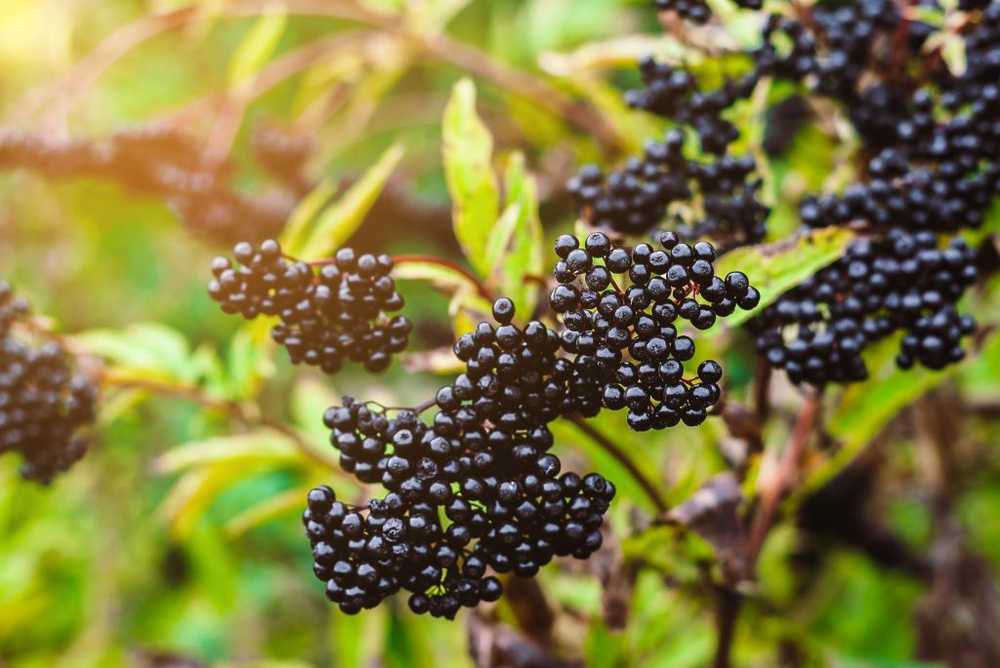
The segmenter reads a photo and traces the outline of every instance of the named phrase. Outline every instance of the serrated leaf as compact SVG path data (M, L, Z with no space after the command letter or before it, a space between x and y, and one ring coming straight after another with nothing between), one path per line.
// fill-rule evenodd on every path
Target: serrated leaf
M304 461L303 455L296 449L287 436L271 430L261 430L252 432L189 442L175 447L158 457L153 464L159 473L175 473L183 470L228 462L260 465L265 463L284 464Z
M402 159L404 152L402 145L396 144L385 151L377 162L335 202L327 207L318 218L301 250L299 257L304 260L317 260L329 256L334 251L356 231L382 192L390 176Z
M483 278L488 277L491 269L486 253L488 238L499 214L499 191L492 165L493 137L476 113L476 89L471 79L463 79L455 85L445 110L443 124L443 155L446 178L453 208L453 224L456 237L471 265Z
M332 180L326 179L319 184L304 198L298 204L292 213L280 238L281 246L289 256L299 257L304 250L308 237L308 230L336 192L336 185Z
M332 405L340 405L342 400L341 395L327 383L321 382L318 378L307 376L296 383L291 392L290 411L294 424L304 432L320 443L327 441L330 435L328 431L318 417L323 415L326 409Z
M229 64L228 81L231 89L242 85L252 78L255 74L273 54L285 30L287 15L285 10L276 4L272 10L260 16L235 52Z
M760 304L751 311L738 310L725 321L732 328L744 323L776 300L784 293L842 256L848 244L855 237L852 231L841 228L824 228L811 231L790 239L772 244L752 246L737 249L726 254L716 264L717 275L724 276L733 271L742 271L748 276L752 285L757 288L761 296Z

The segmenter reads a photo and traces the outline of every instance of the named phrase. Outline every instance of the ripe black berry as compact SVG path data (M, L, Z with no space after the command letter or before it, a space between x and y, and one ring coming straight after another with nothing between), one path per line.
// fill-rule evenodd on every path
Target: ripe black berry
M95 419L96 388L85 376L72 372L73 360L58 343L52 341L37 343L30 332L16 329L16 323L28 313L27 302L15 297L9 284L0 280L0 452L15 451L20 453L23 459L21 474L25 479L46 483L78 461L86 452L88 441L82 431Z
M550 294L550 305L562 321L561 344L580 380L571 386L586 390L585 404L598 399L605 408L616 410L628 408L628 426L639 431L671 427L681 422L692 426L703 422L709 409L719 400L722 371L717 362L703 362L696 377L684 378L684 363L695 356L695 343L690 337L679 334L677 327L686 319L697 329L711 328L719 317L731 314L737 305L748 310L757 306L759 295L742 272L732 272L723 279L715 275L712 263L717 255L712 245L702 241L693 246L679 241L674 232L657 233L658 248L644 242L631 248L615 247L604 233L590 234L581 251L576 240L562 239L556 249L573 247L567 257L580 251L587 256L578 260L575 271L562 261L554 273L560 284ZM608 272L609 280L599 291L589 285L589 277L597 268Z
M405 303L392 278L393 261L390 256L356 255L351 248L341 248L334 259L316 266L284 256L277 241L267 240L256 246L243 241L232 249L238 265L221 256L212 261L213 279L209 285L209 294L228 313L238 313L249 320L261 315L278 317L281 322L272 328L272 338L287 349L293 363L307 363L331 374L337 373L347 359L364 364L369 371L380 372L388 368L393 355L407 348L412 323L405 317L387 315L401 309Z

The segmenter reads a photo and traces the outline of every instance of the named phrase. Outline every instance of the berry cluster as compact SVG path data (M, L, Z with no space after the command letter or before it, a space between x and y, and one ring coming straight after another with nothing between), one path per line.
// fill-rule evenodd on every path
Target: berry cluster
M722 113L739 100L749 98L761 77L755 69L734 81L728 81L717 90L709 92L701 90L695 78L687 69L656 61L653 57L645 57L638 62L644 88L626 91L625 100L628 105L693 127L699 136L703 151L718 155L724 154L728 146L739 137L739 132L735 125L722 117Z
M628 425L638 431L671 427L681 422L690 426L701 424L720 396L721 365L710 360L699 365L696 378L684 377L684 363L694 358L695 344L692 338L678 333L677 325L685 320L698 329L707 329L739 308L748 310L758 306L760 295L742 272L732 272L723 279L714 273L715 249L708 242L682 243L674 232L664 231L656 235L659 248L643 242L631 248L615 246L604 233L592 233L581 246L578 238L565 234L556 241L555 250L560 259L553 272L559 284L551 293L550 304L565 328L561 335L563 350L572 356L574 366L598 385L603 406L615 410L628 408Z
M851 243L844 257L780 298L749 323L759 351L772 365L785 369L791 381L821 386L831 382L846 383L862 381L869 377L861 354L865 347L900 329L905 332L897 364L904 369L918 363L930 369L939 369L964 357L960 339L973 331L975 324L971 316L958 316L954 305L977 276L973 251L957 238L941 250L934 234L926 231L911 233L895 227L882 239L861 238Z
M656 0L656 6L659 11L666 11L673 12L682 18L696 24L706 24L713 15L705 0ZM733 0L741 8L759 10L763 5L763 0Z
M663 142L648 142L642 158L631 158L622 168L605 175L596 165L585 166L566 186L579 205L582 218L595 227L627 235L641 235L659 226L670 213L671 205L676 204L672 221L677 232L688 238L712 234L735 238L744 244L759 241L765 234L765 221L770 210L756 198L762 182L752 176L756 166L753 157L722 155L713 162L702 162L684 157L685 133L676 127L668 132Z
M86 452L87 440L79 432L94 420L96 389L86 378L71 371L71 359L57 343L47 342L36 346L13 330L14 322L27 313L27 304L14 296L11 288L6 282L0 282L0 452L17 451L23 458L21 473L25 479L46 483L78 461Z
M428 426L412 410L390 417L376 407L345 398L343 405L330 408L324 418L344 468L365 483L379 483L389 491L386 498L370 503L368 516L351 509L354 541L343 527L345 506L335 504L323 517L335 516L332 521L322 521L320 510L334 501L327 490L312 492L322 505L306 511L307 533L313 541L317 575L327 583L327 595L347 613L371 606L402 589L409 592L411 610L452 619L460 608L500 597L501 584L486 571L530 577L556 556L589 557L602 543L600 528L615 491L613 485L595 472L584 477L561 471L561 461L549 451L554 441L547 424L561 415L596 412L601 408L591 380L566 360L558 358L560 337L536 320L522 328L513 324L514 305L503 297L493 305L497 326L484 322L455 343L455 354L465 362L466 371L435 394L438 411Z
M213 279L209 286L209 294L228 313L238 313L249 320L261 315L278 317L281 322L272 328L272 338L287 349L293 363L304 363L321 368L327 374L337 373L348 359L363 364L371 372L381 372L389 367L393 353L404 351L413 325L405 316L387 316L405 306L391 275L394 260L386 255L357 254L350 248L341 248L332 259L314 266L285 256L276 240L267 240L257 245L242 241L234 247L235 265L226 257L216 257L212 264Z

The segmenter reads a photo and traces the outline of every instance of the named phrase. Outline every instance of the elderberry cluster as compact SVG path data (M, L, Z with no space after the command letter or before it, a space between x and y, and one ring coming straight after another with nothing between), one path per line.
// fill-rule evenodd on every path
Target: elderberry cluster
M674 232L664 231L657 234L657 247L643 242L631 248L615 246L604 233L591 233L582 246L577 238L566 234L557 239L555 249L560 259L553 272L559 284L552 292L549 299L563 326L562 349L572 356L573 365L598 384L603 406L614 410L628 408L628 426L637 431L672 427L681 422L690 426L701 424L720 397L721 366L710 359L699 366L695 377L686 377L684 364L695 356L695 341L677 330L682 320L701 330L711 328L719 317L731 315L738 308L755 309L761 297L742 272L733 272L722 278L714 273L715 249L708 242L682 243Z
M602 543L600 528L615 491L614 486L596 472L583 477L562 470L561 461L549 451L554 441L547 424L563 414L595 413L601 408L590 377L581 376L573 364L558 357L560 337L536 320L521 328L513 324L514 305L503 297L493 307L497 325L482 323L455 343L455 354L465 362L466 372L436 393L437 412L429 425L422 422L415 411L405 410L390 419L382 409L345 397L342 405L330 408L323 419L332 432L331 443L341 452L341 465L364 483L379 483L389 491L384 499L370 503L368 516L355 509L348 529L343 528L345 507L333 504L333 522L320 520L320 510L310 505L306 519L307 533L313 542L317 576L327 582L327 595L346 612L355 612L403 589L409 592L411 610L452 619L461 607L497 599L503 588L487 571L530 577L556 556L589 557ZM322 490L313 492L325 508L333 495ZM591 394L591 406L584 406L574 397Z
M659 11L667 11L674 12L682 18L696 24L706 24L713 15L705 0L656 0L656 6ZM750 9L761 9L763 5L763 0L733 0L739 7Z
M900 329L905 333L897 363L904 370L916 364L938 370L965 357L960 340L971 333L976 325L971 316L959 316L954 305L977 276L973 252L960 238L939 249L936 235L926 231L911 233L896 227L882 238L860 238L851 243L844 257L789 292L748 323L755 336L757 349L774 366L785 369L792 382L822 386L829 382L848 383L866 380L868 373L861 354L867 346Z
M226 313L238 313L249 320L260 316L277 316L281 321L272 328L272 339L286 348L292 361L318 367L328 374L336 374L347 360L362 363L371 372L381 372L389 367L393 355L406 349L412 325L403 315L388 316L404 307L404 299L397 291L392 275L393 259L387 255L356 254L351 248L341 248L333 258L316 266L285 256L276 240L268 240L256 245L243 241L233 248L236 266L226 257L216 257L212 263L213 278L209 285L209 294Z
M0 452L19 452L23 460L21 474L24 479L47 483L77 461L87 452L87 438L79 432L94 420L95 413L96 389L84 376L73 373L71 359L57 343L48 341L35 346L27 333L14 333L13 324L28 312L27 303L15 297L9 284L0 281Z
M759 241L765 234L765 221L770 210L756 198L762 182L752 177L756 166L753 157L724 155L709 163L686 158L684 154L685 132L677 127L667 132L664 142L649 141L641 158L633 157L621 168L606 175L595 165L586 166L566 185L580 208L581 217L595 227L627 235L644 234L664 222L674 204L672 225L677 232L687 238L718 234L734 237L745 243ZM690 207L698 203L697 212Z

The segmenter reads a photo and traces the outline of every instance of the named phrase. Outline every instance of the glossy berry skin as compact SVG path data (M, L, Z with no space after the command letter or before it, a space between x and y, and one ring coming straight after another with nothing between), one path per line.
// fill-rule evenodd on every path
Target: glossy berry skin
M384 372L392 362L392 356L407 347L413 324L403 315L390 315L405 306L391 275L393 259L386 255L355 254L351 248L342 248L327 262L314 266L285 256L277 242L268 239L257 246L244 241L234 246L235 265L227 258L219 257L212 261L213 280L209 283L209 294L226 313L238 313L248 319L264 316L277 316L281 322L272 328L272 338L286 348L293 363L303 363L317 367L329 374L336 374L348 360L363 364L371 372Z
M694 340L680 332L686 320L694 329L707 329L739 308L753 309L761 297L742 272L733 272L721 278L714 273L715 249L710 243L686 244L672 231L660 231L654 244L641 243L631 247L615 246L605 234L596 231L583 241L564 239L556 247L573 248L552 272L560 284L550 293L550 305L562 323L561 346L587 391L587 401L596 394L605 409L628 409L627 424L635 431L701 424L721 396L722 367L713 361L703 362L696 377L686 377L684 364L695 356ZM570 268L568 260L576 253L584 254Z
M388 495L358 510L337 503L330 488L317 488L308 495L305 526L313 546L316 575L327 583L327 596L345 612L355 613L399 591L407 591L410 611L452 619L461 608L499 599L503 588L492 572L531 577L558 555L586 559L601 546L603 518L615 493L614 485L596 473L581 477L563 471L559 459L549 451L555 441L547 425L562 415L594 414L601 409L596 384L561 355L561 338L538 320L517 325L512 301L502 297L493 304L494 322L482 322L455 342L454 355L466 365L464 373L436 393L436 412L427 424L412 410L389 415L377 406L346 397L323 416L343 468L364 483L383 485ZM568 257L577 249L567 239L560 239L556 249Z
M958 238L942 249L935 234L928 232L910 233L896 227L883 238L855 240L843 258L783 296L749 323L759 352L773 365L784 369L793 382L822 386L828 383L851 383L865 380L869 374L862 357L865 348L899 330L905 332L897 364L906 369L918 363L930 369L940 369L965 357L960 341L974 330L974 320L957 314L954 305L977 276L973 251Z
M606 174L594 165L584 167L566 185L577 204L581 217L595 227L610 233L637 235L646 234L663 223L669 206L675 203L697 201L704 210L704 215L696 219L681 218L671 221L671 226L686 238L694 238L710 234L724 235L748 244L762 239L769 210L756 196L762 182L754 176L756 164L751 156L720 155L712 161L704 162L686 158L684 153L685 133L680 127L669 130L663 142L648 141L642 156L630 159L624 166ZM633 106L647 105L646 98L633 91L629 98ZM709 138L730 137L713 128L703 128ZM725 154L725 145L718 151Z
M38 342L28 331L15 329L16 323L28 314L27 302L15 296L9 284L0 280L0 452L19 452L22 458L21 474L24 479L48 484L55 476L69 468L86 454L88 440L84 432L95 418L97 389L89 379L73 370L73 359L57 342Z

